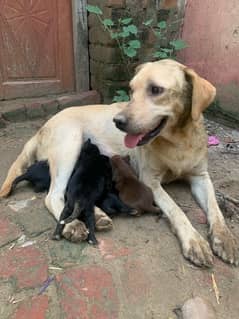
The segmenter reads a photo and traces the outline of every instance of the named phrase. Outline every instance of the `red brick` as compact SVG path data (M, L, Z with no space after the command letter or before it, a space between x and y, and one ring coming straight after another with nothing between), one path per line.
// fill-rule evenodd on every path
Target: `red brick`
M143 0L142 2L142 6L144 9L148 7L149 7L150 3L149 4L149 0Z
M107 6L109 7L118 8L125 8L126 4L126 0L108 0L107 2Z
M0 128L2 128L6 127L7 122L3 117L1 113L0 116Z
M48 308L48 297L45 295L41 295L43 296L39 296L32 298L32 299L21 302L12 318L15 319L45 319Z
M32 103L26 104L26 109L27 117L31 118L29 119L41 118L45 116L45 115L44 111L42 107L42 103L38 102L34 102Z
M99 93L97 91L91 90L93 91L89 91L73 95L70 95L59 97L57 100L59 104L59 108L62 109L73 106L79 106L95 104L99 104L101 100L100 97Z
M177 0L162 0L164 1L160 2L160 9L169 9L176 8L177 6Z
M21 233L20 229L14 224L10 222L7 218L1 218L0 221L0 246L4 245L20 237Z
M133 261L129 261L125 263L124 267L124 271L121 276L123 285L128 302L135 304L139 303L143 300L147 299L151 284L147 274L147 268L143 266L141 261L139 260L135 260Z
M38 249L32 246L21 248L14 248L5 252L0 258L0 278L7 279L14 277L16 280L18 288L35 287L42 284L47 278L47 273L48 267L47 262L42 252Z
M130 253L130 252L129 248L125 247L120 247L115 244L112 239L108 238L107 239L101 240L100 239L99 245L99 249L101 253L102 256L106 259L113 259L124 256L128 256Z
M62 309L65 314L64 319L70 319L80 318L83 319L118 319L119 309L118 300L111 273L107 270L98 266L88 266L87 268L81 267L68 269L64 274L57 275L57 281L62 295L60 301Z
M203 211L199 208L197 208L192 210L191 210L188 215L192 218L193 221L199 224L207 224L207 220L206 216Z

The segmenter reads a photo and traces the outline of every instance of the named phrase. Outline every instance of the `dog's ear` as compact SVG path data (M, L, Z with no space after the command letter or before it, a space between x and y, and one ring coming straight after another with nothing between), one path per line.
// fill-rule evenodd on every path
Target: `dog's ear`
M189 77L192 83L193 88L192 97L192 118L195 122L196 121L200 118L201 113L209 106L214 99L216 94L216 89L211 83L206 80L202 78L193 70L189 68L185 68L184 70L185 72L187 77Z

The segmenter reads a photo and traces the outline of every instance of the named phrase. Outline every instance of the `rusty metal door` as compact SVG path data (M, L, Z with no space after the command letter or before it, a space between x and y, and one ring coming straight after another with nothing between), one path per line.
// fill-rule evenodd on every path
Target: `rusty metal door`
M19 97L33 97L48 94L74 91L74 85L73 46L71 0L0 0L0 99L9 99Z

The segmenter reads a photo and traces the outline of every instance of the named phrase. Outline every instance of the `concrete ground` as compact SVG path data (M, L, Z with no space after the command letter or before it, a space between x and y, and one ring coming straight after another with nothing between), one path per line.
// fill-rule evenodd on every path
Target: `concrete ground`
M92 247L84 243L74 244L66 241L54 242L50 238L56 223L43 205L44 194L38 195L26 186L22 186L10 197L0 202L0 319L41 319L45 318L60 319L171 319L177 318L172 310L192 296L201 296L209 299L214 306L220 319L237 319L239 315L239 268L229 266L215 257L214 268L208 270L196 268L183 258L177 239L173 235L165 218L158 221L154 216L143 216L138 218L118 217L114 219L114 229L110 232L97 234L100 244L98 248ZM227 142L239 141L239 132L224 128L210 121L208 127L210 134L216 134L221 140L220 145L209 147L209 160L210 172L216 189L238 199L239 183L239 153L224 149ZM0 130L0 182L2 183L8 168L30 136L38 129L43 121L39 121L11 124ZM178 183L166 188L183 209L195 227L206 237L207 231L204 215L192 199L187 186ZM239 217L233 214L227 221L229 227L239 236ZM213 273L219 292L219 305L212 282Z

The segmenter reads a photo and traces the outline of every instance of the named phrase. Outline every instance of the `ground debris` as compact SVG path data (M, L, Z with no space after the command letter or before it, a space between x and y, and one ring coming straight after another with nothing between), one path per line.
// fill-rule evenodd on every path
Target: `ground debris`
M219 206L223 213L226 218L231 218L234 216L235 216L239 217L239 200L236 199L231 196L230 196L219 191L216 191L217 203L218 201Z
M174 311L178 318L179 319L216 319L216 313L214 307L206 300L200 297L196 297L191 299L190 299L185 302L182 307L177 307Z

